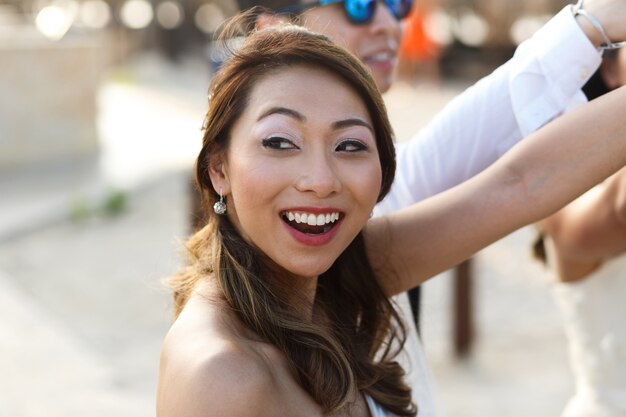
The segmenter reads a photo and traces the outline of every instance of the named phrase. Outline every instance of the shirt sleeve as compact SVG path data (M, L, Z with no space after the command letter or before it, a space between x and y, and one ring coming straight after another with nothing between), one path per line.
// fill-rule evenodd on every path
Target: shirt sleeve
M587 101L581 89L601 64L602 54L593 45L578 25L571 10L571 5L563 9L547 24L536 33L531 40L520 45L514 57L517 64L512 67L509 79L512 109L516 117L521 135L526 136L564 112L570 106L574 106Z
M600 65L601 54L588 39L575 20L570 7L566 6L531 38L520 45L512 58L488 76L482 79L451 101L429 124L410 140L397 146L397 170L395 180L389 194L374 210L377 215L397 210L453 187L472 177L494 162L521 139L562 113L575 102L586 101L581 88Z

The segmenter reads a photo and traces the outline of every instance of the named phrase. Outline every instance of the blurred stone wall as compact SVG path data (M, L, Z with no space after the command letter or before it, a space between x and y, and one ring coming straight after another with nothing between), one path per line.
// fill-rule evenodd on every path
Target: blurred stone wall
M11 37L0 38L0 170L35 163L44 163L75 159L85 155L94 154L97 150L96 107L96 93L101 73L100 43L95 39L85 38L65 39L55 42L44 38L33 31L25 29L14 31Z

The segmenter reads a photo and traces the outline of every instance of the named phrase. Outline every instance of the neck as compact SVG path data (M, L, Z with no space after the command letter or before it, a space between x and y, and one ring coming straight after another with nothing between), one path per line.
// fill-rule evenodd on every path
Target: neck
M308 277L295 275L281 269L273 271L276 281L280 287L287 303L293 311L301 314L304 319L311 320L313 316L313 311L317 289L318 276Z

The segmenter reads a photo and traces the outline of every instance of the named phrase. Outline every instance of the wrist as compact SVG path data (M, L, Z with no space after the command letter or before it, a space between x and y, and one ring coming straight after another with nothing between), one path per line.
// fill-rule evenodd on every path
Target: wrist
M603 42L603 39L600 34L588 20L579 14L574 16L579 26L593 45L597 48L600 48Z
M612 42L605 30L601 22L592 14L587 11L583 8L585 0L578 0L577 4L572 7L572 12L580 26L592 43L599 49L603 50L620 48L626 44L626 42ZM599 37L600 42L599 46L596 42ZM589 32L589 25L593 31Z

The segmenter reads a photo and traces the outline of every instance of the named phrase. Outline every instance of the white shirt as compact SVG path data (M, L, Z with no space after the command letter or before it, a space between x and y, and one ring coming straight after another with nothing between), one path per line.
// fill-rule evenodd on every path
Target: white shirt
M495 161L525 136L531 133L562 113L573 103L587 101L580 89L600 65L601 55L577 24L568 5L531 38L519 46L513 58L450 102L429 125L408 141L397 146L397 169L395 179L389 194L375 209L375 215L388 213L410 205L448 189L474 176ZM407 295L396 297L408 331L408 338L399 361L408 373L408 381L413 390L413 400L417 404L420 417L433 417L437 415L427 366L412 317Z

